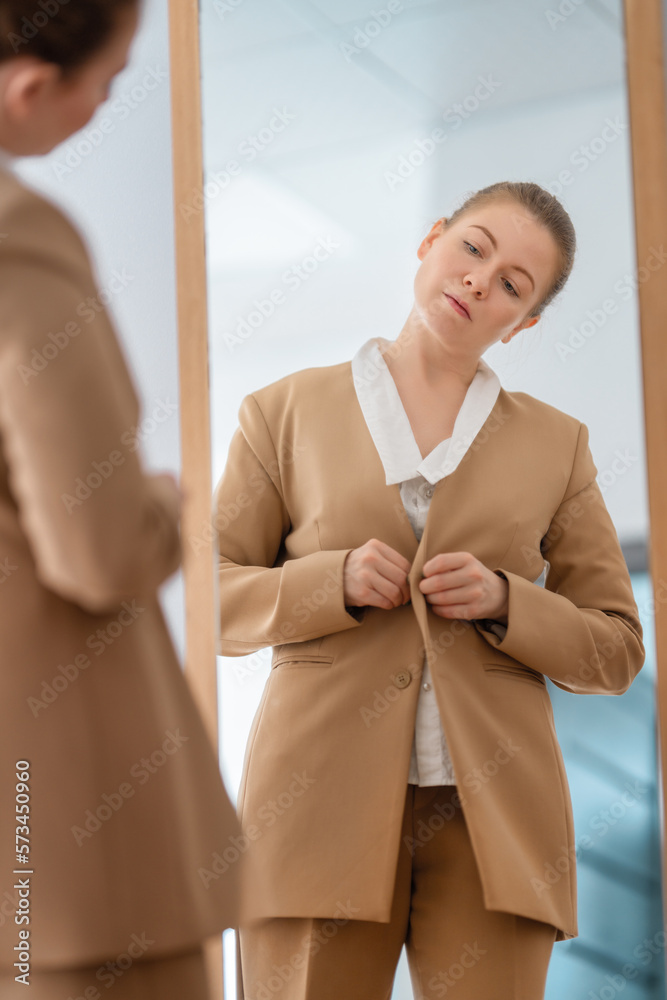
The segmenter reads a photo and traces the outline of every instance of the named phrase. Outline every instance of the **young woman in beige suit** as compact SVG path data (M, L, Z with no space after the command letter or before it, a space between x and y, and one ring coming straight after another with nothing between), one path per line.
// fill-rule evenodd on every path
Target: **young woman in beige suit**
M245 396L216 497L222 655L240 655L272 644L272 667L246 748L239 809L258 877L251 903L255 920L240 932L241 994L248 1000L388 1000L400 951L405 944L416 997L467 1000L541 1000L553 943L577 935L574 827L570 799L545 677L572 693L623 693L644 663L641 625L618 538L599 491L585 424L523 392L506 392L481 356L490 346L534 325L570 275L576 243L571 220L558 201L536 184L502 182L473 194L449 219L439 219L419 247L413 307L395 342L373 336L349 362L298 371Z
M147 475L138 457L135 430L140 423L139 400L111 319L102 305L87 247L75 227L55 205L21 183L10 167L12 156L44 154L85 125L108 94L113 77L124 68L141 9L133 0L0 0L0 643L0 996L50 1000L112 996L116 1000L204 1000L209 994L201 942L236 922L236 866L224 877L201 878L239 827L222 784L216 758L182 673L158 600L157 589L180 566L179 489L172 475Z

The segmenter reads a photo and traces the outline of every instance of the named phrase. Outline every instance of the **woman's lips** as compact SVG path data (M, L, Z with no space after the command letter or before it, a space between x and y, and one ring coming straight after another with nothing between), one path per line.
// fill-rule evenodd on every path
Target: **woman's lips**
M468 312L460 305L456 299L446 293L444 293L447 299L455 310L460 314L466 318L470 319Z

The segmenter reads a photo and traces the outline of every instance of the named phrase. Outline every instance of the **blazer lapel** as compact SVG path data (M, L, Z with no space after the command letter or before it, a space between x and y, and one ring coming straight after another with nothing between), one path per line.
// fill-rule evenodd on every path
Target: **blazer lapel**
M496 566L511 544L518 526L517 510L511 498L503 503L495 486L507 476L508 448L512 448L512 438L505 426L510 413L511 399L505 390L501 389L495 404L455 470L435 485L422 537L414 553L412 566L409 576L413 592L413 601L425 601L417 585L423 577L423 564L439 553L469 551L491 570Z
M344 376L325 410L311 410L312 423L325 419L329 430L312 428L317 437L325 433L329 444L326 452L313 448L319 470L314 481L329 482L329 487L322 496L317 517L320 546L325 550L361 546L371 538L378 538L402 554L412 564L408 575L414 607L426 639L428 633L425 599L418 587L424 563L440 552L469 551L489 568L494 568L511 543L517 528L516 506L511 491L495 489L507 477L514 437L507 429L508 418L513 411L511 397L502 388L493 407L455 470L436 483L421 541L417 540L402 502L399 483L387 485L384 468L358 400L348 361L341 372ZM333 470L341 470L333 479Z
M354 387L351 371L348 368L349 405L346 409L349 419L347 440L354 443L353 448L346 451L348 473L352 481L356 481L355 492L361 499L355 520L363 542L374 536L394 548L412 562L416 555L419 543L405 511L398 483L387 485L384 467L367 424Z

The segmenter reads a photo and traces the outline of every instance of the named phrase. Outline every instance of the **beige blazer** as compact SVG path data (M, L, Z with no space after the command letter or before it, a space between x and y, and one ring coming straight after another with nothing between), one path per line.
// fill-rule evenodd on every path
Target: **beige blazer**
M156 588L180 566L179 503L173 488L142 470L134 436L141 419L137 395L110 318L102 306L84 241L61 211L2 169L0 176L0 627L2 650L0 709L0 967L12 970L20 931L28 930L33 967L89 964L126 952L135 935L151 943L142 953L148 958L192 945L236 922L236 866L216 877L213 858L238 834L237 820L221 781L217 761L181 670L158 600ZM29 773L29 791L17 790L17 773ZM16 860L28 844L29 865Z
M349 362L300 370L244 397L224 473L215 490L214 518L218 532L221 654L234 657L273 645L272 668L250 731L238 808L254 861L253 916L351 916L361 920L389 921L423 656L426 651L488 909L506 910L556 925L560 941L577 935L575 847L571 801L545 677L566 690L582 694L625 692L644 663L641 625L619 539L598 488L586 424L525 393L501 390L492 411L456 470L436 484L423 536L418 544L404 510L397 484L389 486L357 400ZM423 564L436 553L468 550L492 570L502 570L509 583L508 630L503 640L479 623L436 616L418 588ZM345 609L341 573L346 554L372 538L383 540L410 560L411 603L392 609ZM535 584L547 561L546 588Z

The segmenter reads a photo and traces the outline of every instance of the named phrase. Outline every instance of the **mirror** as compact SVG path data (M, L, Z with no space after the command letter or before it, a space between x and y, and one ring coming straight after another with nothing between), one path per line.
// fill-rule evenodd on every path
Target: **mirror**
M397 337L411 308L418 246L435 220L450 213L473 191L502 179L535 181L559 197L573 220L578 240L577 261L567 285L536 325L483 356L508 391L529 393L586 423L600 486L623 547L644 629L647 662L628 692L620 698L571 695L548 683L573 801L577 848L579 937L555 944L545 997L644 998L663 996L665 940L662 915L660 798L657 760L654 610L646 553L648 528L637 291L662 266L661 247L647 260L636 261L622 0L515 0L500 4L491 0L381 0L375 5L356 0L200 0L205 221L206 225L213 483L220 479L243 396L298 369L347 362L370 336ZM247 736L270 670L271 648L246 657L218 658L221 767L232 796L238 788ZM404 956L395 979L394 998L412 997ZM232 932L226 932L227 987L233 995L234 958Z

